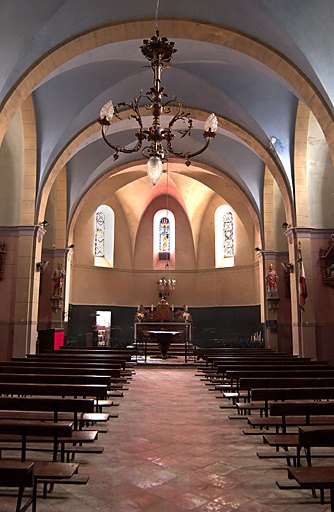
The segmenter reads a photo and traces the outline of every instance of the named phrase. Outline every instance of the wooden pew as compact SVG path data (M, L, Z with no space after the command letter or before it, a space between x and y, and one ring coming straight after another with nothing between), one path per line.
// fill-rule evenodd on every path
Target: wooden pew
M305 371L303 370L330 371L334 372L334 367L332 367L320 364L304 363L298 363L298 364L287 362L280 362L276 363L270 362L272 363L258 364L257 363L251 364L231 364L227 363L224 365L217 366L217 373L216 378L212 379L212 383L222 382L231 380L232 376L232 384L234 379L233 379L237 374L236 372L267 372L275 371L294 370ZM247 373L245 375L247 378Z
M23 370L19 373L0 373L0 383L20 383L24 382L50 384L71 384L94 385L101 385L109 387L111 386L111 377L108 375L63 375L55 370L53 374L28 373Z
M58 446L62 438L70 438L72 435L72 423L53 423L31 422L24 422L6 421L2 420L0 423L0 442L11 443L21 443L21 460L22 462L26 461L27 443L31 442L38 443L53 442L53 460L56 461L58 453Z
M7 487L19 487L16 510L17 511L23 512L29 508L30 504L32 505L32 512L36 511L37 487L39 483L43 483L43 497L46 498L47 494L47 484L54 486L55 483L68 484L66 483L86 484L88 481L88 477L82 477L73 481L73 477L78 471L79 463L65 463L42 461L36 461L24 462L13 459L0 460L0 481L2 486ZM32 495L22 506L23 493L26 487L32 487Z
M58 359L49 359L45 358L44 360L38 359L25 359L14 359L10 361L1 361L1 366L17 366L24 365L43 366L41 365L50 366L52 365L57 366L70 367L71 365L78 368L83 367L108 368L111 370L117 370L131 374L131 368L126 368L126 362L116 361L111 361L113 362L103 360L93 361L77 359L75 358L70 360Z
M36 504L37 482L33 474L33 470L34 462L26 462L10 460L5 460L0 462L0 486L5 487L18 488L18 492L16 504L16 512L25 512L28 508L32 507L32 512L36 512ZM23 495L26 489L27 488L32 488L32 494L23 504Z
M300 488L305 489L312 489L317 488L323 491L326 489L330 489L330 499L331 511L334 512L334 467L330 466L319 466L315 467L310 467L288 468L288 472L289 478L293 479L297 481ZM324 501L322 498L322 504Z
M23 365L10 365L4 366L0 364L0 373L20 373L47 374L78 375L96 375L109 376L111 379L112 387L117 388L129 383L129 376L123 374L123 372L119 369L111 369L107 366L101 366L97 367L94 365L61 365L48 363L37 365L28 363Z
M91 363L109 363L120 364L124 370L131 359L131 357L111 355L104 356L103 354L94 356L92 356L89 354L61 354L54 353L50 354L28 355L27 354L26 359L30 361L66 362ZM23 360L20 358L13 358L12 361Z
M73 422L54 423L50 422L36 421L0 420L0 454L5 450L14 450L19 449L21 452L21 460L25 460L27 450L34 451L51 452L53 456L53 461L57 461L59 452L62 463L67 456L67 461L74 459L76 453L103 453L103 446L91 446L88 448L81 444L92 444L98 437L98 430L84 430L76 431L72 429ZM38 446L41 444L49 444L53 442L53 448ZM27 443L33 443L38 445L37 447L33 446L28 447ZM16 443L21 443L21 447L15 447Z
M107 347L91 347L87 348L83 347L77 347L61 346L57 352L61 354L63 353L68 354L66 353L78 354L82 353L83 354L114 354L120 357L124 355L128 357L129 355L131 356L135 354L135 350L129 349L122 349Z
M310 377L297 375L294 371L293 375L286 377L275 377L271 372L271 377L262 376L260 377L255 376L249 377L240 377L239 388L247 393L249 402L251 398L251 389L268 388L302 388L311 387L315 388L322 387L334 387L334 377L327 376L327 374L317 377Z
M329 369L322 369L318 370L310 369L301 369L293 370L289 369L283 370L259 370L255 371L249 370L245 371L245 370L238 371L234 370L230 370L226 372L226 377L238 391L241 389L241 383L241 379L252 378L259 378L271 380L274 378L287 379L292 378L334 378L334 368ZM261 386L255 386L258 387L263 387ZM268 386L262 386L265 387L270 387Z
M32 383L55 384L72 384L95 385L106 385L108 389L108 399L115 398L119 398L124 396L122 389L118 388L116 390L112 384L112 380L110 376L98 375L63 375L55 370L53 374L29 373L25 371L18 373L0 373L0 383L11 383L9 382L18 383L27 382Z
M300 358L295 356L287 355L263 355L255 356L252 355L248 356L236 356L214 357L208 357L208 366L211 366L211 369L229 362L231 363L235 362L236 363L268 363L274 364L280 361L282 362L289 361L296 364L301 363L312 362L310 358Z
M318 447L334 447L334 427L320 427L316 428L312 427L300 427L298 435L299 437L299 444L297 448L298 457L297 462L298 468L288 469L288 478L296 480L301 488L307 488L312 489L312 495L316 498L315 489L320 489L321 495L321 503L324 504L324 490L329 488L331 499L331 510L334 511L334 466L320 466L312 467L312 460L314 457L313 448ZM305 449L306 454L307 467L300 468L300 453L301 449ZM334 457L333 451L329 456ZM277 481L277 484L280 488L280 484Z
M37 383L6 383L0 382L0 395L19 395L23 396L27 395L36 396L48 396L71 397L79 398L80 397L94 397L96 402L96 412L100 412L103 406L112 406L112 401L107 400L107 393L108 391L107 386L96 385L64 384L51 384L45 385Z
M334 402L274 402L270 404L270 416L279 416L281 419L282 433L286 433L286 429L289 416L295 417L298 416L304 418L300 425L310 425L313 416L323 416L323 423L334 425Z
M276 353L270 348L259 348L255 347L251 348L246 348L220 347L222 348L216 347L202 347L196 346L196 342L194 340L195 348L195 352L197 359L201 359L206 360L210 356L222 356L230 354L234 354L239 355L251 353L253 354L270 353Z
M307 447L307 434L304 438L300 433L287 433L287 426L292 424L299 427L307 425L311 425L313 430L315 425L321 424L323 429L328 429L327 425L334 426L334 402L276 402L270 404L270 416L280 416L280 428L282 433L263 435L263 442L276 449L276 454L257 452L258 458L276 458L280 448L283 448L285 452L283 455L289 466L291 457L294 457L297 465L300 465L300 450ZM318 436L318 445L314 444L314 446L327 446L322 444L326 440ZM296 455L291 455L288 448L296 448ZM309 454L306 459L310 460L310 445L308 448ZM332 430L332 437L334 440L334 430ZM316 443L316 437L314 437L312 442Z
M303 388L299 388L267 388L251 389L251 402L247 403L237 403L236 405L237 409L247 413L248 410L254 409L254 404L258 410L263 410L266 416L268 416L269 408L269 402L275 401L300 400L334 400L334 387L330 388L326 387L317 387L319 388L307 387Z
M79 429L83 423L94 420L97 421L107 421L109 414L104 413L96 415L95 410L94 399L69 398L39 397L0 397L0 420L6 419L27 420L52 421L56 423L59 421L70 420L73 424L75 430Z

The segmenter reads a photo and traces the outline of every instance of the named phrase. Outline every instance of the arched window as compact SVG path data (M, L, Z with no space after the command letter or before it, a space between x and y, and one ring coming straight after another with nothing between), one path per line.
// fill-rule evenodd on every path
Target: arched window
M174 215L171 211L164 209L156 212L153 219L153 267L157 269L159 268L163 268L168 261L170 268L174 268L175 262L175 219Z
M234 215L232 210L229 205L220 205L215 212L215 267L218 268L229 267L234 266L235 246L234 219Z
M95 218L94 260L94 266L113 267L114 261L114 212L108 205L100 205L96 211Z
M159 226L159 253L169 254L170 252L170 225L169 218L165 216L160 219Z

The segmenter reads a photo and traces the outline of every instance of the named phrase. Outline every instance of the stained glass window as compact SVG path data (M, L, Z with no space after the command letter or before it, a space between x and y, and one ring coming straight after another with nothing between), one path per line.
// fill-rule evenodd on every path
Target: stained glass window
M159 252L170 252L170 224L169 219L165 216L160 219L159 228Z
M153 217L153 234L153 267L155 270L164 268L165 263L168 261L170 269L175 269L175 217L172 211L165 209L161 209L156 211Z
M234 214L229 205L225 204L218 207L215 212L215 268L222 268L234 266L235 246L235 235Z
M94 248L94 266L110 267L114 267L114 247L115 225L115 218L114 211L107 205L100 205L96 211L95 216L95 225Z
M223 215L223 221L224 243L224 257L230 257L234 256L234 241L233 218L233 214L230 210Z
M96 218L95 241L95 256L102 257L104 257L105 253L105 228L106 222L105 215L102 211L97 211L96 214Z

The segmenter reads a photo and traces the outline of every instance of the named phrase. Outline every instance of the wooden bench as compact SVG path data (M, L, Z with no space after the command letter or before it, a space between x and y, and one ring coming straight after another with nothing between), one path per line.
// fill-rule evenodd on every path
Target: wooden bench
M120 377L120 370L109 370L108 368L82 367L73 367L70 365L67 367L58 367L58 365L50 366L46 366L42 365L38 366L28 364L20 366L8 366L2 367L0 363L0 374L7 374L19 375L23 374L30 375L30 374L34 375L38 374L45 375L52 375L56 373L58 375L83 376L81 375L90 376L103 376L110 377L111 383L108 387L111 390L118 391L120 390L124 391L128 389L125 385L129 382L126 376Z
M228 363L242 363L247 364L253 363L257 364L266 363L272 363L288 361L292 363L298 364L300 361L300 364L311 362L311 358L299 357L288 355L275 355L266 354L262 355L233 356L215 357L209 357L207 363L208 366L212 368Z
M39 483L43 484L43 498L47 498L48 484L51 491L56 483L69 484L87 484L89 478L86 476L74 479L73 476L78 473L79 463L66 463L39 461L28 461L24 462L13 459L7 459L5 460L0 460L0 478L1 486L8 487L18 487L19 491L17 501L16 511L22 512L28 509L31 503L33 512L36 508L37 488ZM32 496L21 507L24 489L28 487L32 487Z
M27 450L52 453L53 461L56 462L60 453L60 462L74 460L76 453L103 453L103 446L82 446L83 444L92 443L98 438L98 431L76 431L72 430L72 423L54 423L44 422L12 421L0 420L0 459L3 451L10 451L17 450L21 451L21 460L25 460ZM50 444L52 443L52 448L40 445ZM38 446L30 446L32 443Z
M320 489L321 497L321 503L324 503L324 489L330 489L331 509L334 512L334 466L312 466L312 460L315 456L310 451L315 447L334 447L334 427L321 427L317 428L311 427L299 427L299 438L298 453L303 447L306 451L306 455L307 467L301 467L288 468L288 475L289 479L294 479L298 484L299 488L311 489L314 497L316 496L315 489ZM284 489L290 488L285 483L276 482L279 488ZM300 456L297 460L298 466L300 466ZM334 451L330 454L325 454L334 457Z
M234 355L253 354L253 355L265 353L266 354L277 354L270 348L250 348L224 347L220 348L216 347L203 347L197 346L194 340L194 350L198 360L200 358L206 361L211 356L218 357L222 356L223 357L230 354Z
M34 462L24 462L7 460L5 461L0 461L0 486L3 487L18 488L18 492L15 512L25 512L31 506L33 512L36 512L36 498L37 484L33 474L33 470ZM32 495L23 504L23 495L26 488L32 488Z
M300 457L300 448L306 446L307 436L304 438L299 436L299 434L287 433L287 424L291 425L291 417L295 422L297 419L297 426L314 425L319 422L318 417L321 417L322 429L329 425L334 426L334 402L276 402L270 404L270 416L280 416L280 425L282 433L278 433L270 435L263 435L264 442L271 446L276 448L277 452L281 447L287 452L289 447L293 447L297 448L297 464ZM270 454L262 453L258 453L258 458L272 458ZM289 465L291 455L287 454L286 457ZM314 442L316 441L314 437Z
M30 361L47 361L52 363L55 362L69 362L98 364L107 364L105 363L114 364L120 364L122 369L125 370L127 364L131 359L131 357L119 357L115 355L110 355L106 356L102 355L92 356L88 354L75 354L71 355L63 354L58 354L54 353L51 354L27 355L26 359ZM20 358L13 358L12 361L16 362L23 359Z
M52 423L30 422L24 422L6 421L2 420L0 423L0 443L21 443L21 460L23 463L26 459L27 445L28 442L33 442L37 443L42 442L53 442L53 460L57 461L58 448L60 440L65 437L68 438L72 436L72 423Z
M327 375L319 377L303 377L293 374L295 376L289 377L268 377L254 377L240 378L240 389L246 391L250 400L251 396L251 390L259 388L299 388L314 387L312 388L334 387L334 377L327 377Z
M76 397L74 398L83 397L94 397L96 405L96 412L101 412L102 407L112 405L112 401L106 400L107 396L107 386L98 385L52 384L45 385L37 383L15 383L17 382L6 383L0 382L0 395L43 396Z
M124 349L108 347L78 347L62 346L58 349L58 353L75 354L79 353L86 354L114 354L120 357L124 356L128 357L129 356L135 355L135 350L128 348Z
M269 370L246 370L236 371L234 370L226 372L226 376L231 382L234 388L238 391L241 389L241 379L250 378L257 378L268 379L268 381L274 378L283 380L292 378L296 379L309 378L330 378L334 379L334 369L322 369L318 370L310 369L289 369L288 367L284 370L279 370L275 369ZM263 386L257 386L258 388Z
M18 383L27 382L31 383L58 384L71 384L94 385L106 385L108 389L107 396L109 398L119 398L125 396L120 388L114 389L111 382L111 377L99 375L64 375L56 373L50 374L28 373L24 372L17 374L12 373L0 374L0 382L7 383L13 382Z
M268 416L269 410L269 401L276 401L299 400L330 400L334 399L334 387L330 388L326 387L311 388L313 387L303 388L269 388L251 389L251 402L245 403L236 403L237 410L246 413L251 410L257 409L264 412L265 416Z
M85 476L76 477L79 467L79 463L69 462L58 462L38 461L34 461L33 473L36 483L36 488L40 482L43 486L43 498L47 498L47 493L52 491L55 484L60 483L63 485L66 484L84 485L88 483L89 477Z
M330 489L330 497L331 511L334 512L334 467L325 466L321 466L315 467L307 467L289 468L288 471L289 478L296 480L300 488L305 489L312 489L317 488L323 491L326 489ZM321 502L324 503L324 500L322 496ZM321 494L323 497L323 492Z
M278 372L284 372L285 375L288 371L292 373L299 372L315 371L322 372L329 372L328 375L334 375L334 367L330 367L322 365L318 365L310 363L294 365L287 362L286 363L259 365L226 365L223 367L218 367L220 373L215 374L215 376L210 377L212 385L215 385L214 390L217 391L223 391L227 388L232 389L241 389L239 382L240 378L246 377L265 376L263 377L270 376L270 374L279 376Z
M287 417L291 416L292 417L300 416L304 418L303 425L310 425L313 416L324 416L324 423L333 424L334 424L334 402L275 402L270 404L270 416L279 416L281 419L282 433L286 433L287 421Z
M9 373L0 373L0 383L9 383L13 382L18 383L26 382L48 384L65 384L98 385L106 386L109 388L111 385L111 377L108 375L64 375L57 373L55 369L53 374L27 373L23 370L19 374Z
M94 399L82 399L78 398L74 399L66 398L24 397L0 397L0 419L7 419L48 421L52 421L56 423L59 421L72 421L75 430L80 429L84 423L91 421L107 421L109 417L109 413L96 413ZM61 415L61 413L68 413L68 415Z
M13 369L22 369L31 368L35 369L35 373L37 373L38 369L47 368L62 370L71 369L78 370L77 374L82 370L95 370L95 374L98 375L101 370L105 370L107 375L114 377L121 377L123 370L119 364L97 363L96 364L87 362L84 363L80 362L43 361L23 360L21 361L0 361L0 367L1 373L9 372Z

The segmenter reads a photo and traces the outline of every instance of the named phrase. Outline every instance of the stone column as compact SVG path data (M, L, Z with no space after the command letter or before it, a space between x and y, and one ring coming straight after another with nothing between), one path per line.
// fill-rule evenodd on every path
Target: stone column
M311 233L312 229L308 228L290 228L286 233L289 243L289 259L294 262L294 272L290 274L291 294L292 335L293 339L293 354L305 357L317 358L316 350L315 313L313 295L313 278ZM308 296L303 310L300 304L300 296L299 285L301 264L299 260L301 255L297 252L300 247L306 277Z
M13 300L14 306L13 332L12 343L12 357L22 357L27 354L36 352L37 328L40 275L37 264L41 262L42 240L46 230L39 226L20 226L13 229L13 235L17 237L16 273L15 288Z

